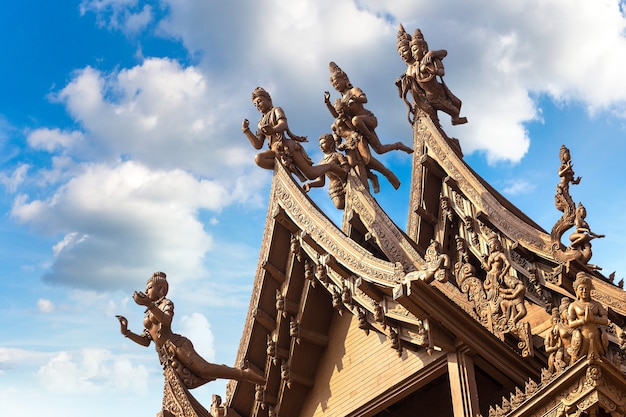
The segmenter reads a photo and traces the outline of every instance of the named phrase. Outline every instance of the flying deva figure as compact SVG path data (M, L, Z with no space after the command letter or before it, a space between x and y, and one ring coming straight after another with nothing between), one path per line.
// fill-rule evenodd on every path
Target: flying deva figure
M331 103L330 94L327 90L324 95L324 101L330 113L335 119L331 127L339 149L344 150L351 167L356 169L358 175L365 185L368 179L372 181L374 192L378 192L379 187L376 175L370 171L375 170L383 174L396 189L400 187L400 182L394 174L372 155L371 148L378 154L383 154L393 150L400 150L410 154L414 150L400 142L389 144L382 144L374 129L379 125L374 114L363 106L368 101L365 94L360 88L352 86L346 73L336 64L332 62L329 64L330 74L330 81L334 88L341 94L340 98Z
M202 406L189 394L188 389L196 388L216 379L230 379L240 381L246 381L259 385L265 385L266 378L249 369L242 369L208 362L197 353L191 341L187 338L172 331L171 326L174 314L174 303L166 297L169 287L165 272L156 272L147 280L145 292L135 291L133 297L136 304L146 307L143 323L145 329L140 333L136 333L128 329L128 320L123 316L116 316L119 320L121 334L139 345L148 347L153 341L163 368L166 381L166 389L164 390L163 409L160 415L164 417L170 417L175 415L168 408L172 404L188 403L197 408L198 415L208 415Z

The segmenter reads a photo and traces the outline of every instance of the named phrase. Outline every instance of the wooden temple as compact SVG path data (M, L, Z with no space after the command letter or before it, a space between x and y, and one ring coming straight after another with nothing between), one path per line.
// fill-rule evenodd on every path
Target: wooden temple
M249 308L236 363L266 377L264 386L242 381L230 381L224 401L216 397L210 411L213 416L242 417L381 417L570 416L626 417L626 298L623 285L602 274L599 267L590 263L592 239L603 237L590 231L582 205L575 207L569 187L578 183L567 147L555 151L556 208L564 214L548 232L509 202L466 164L457 140L448 137L439 124L437 111L448 113L459 124L467 121L459 116L460 104L445 86L443 104L430 94L428 81L422 71L437 70L445 51L429 51L419 31L410 37L402 27L398 37L399 53L406 52L407 72L397 83L406 104L413 133L412 173L406 230L395 224L380 206L366 178L372 166L357 165L368 157L360 152L341 178L343 221L339 227L306 194L296 158L291 165L277 152L264 234ZM348 105L348 127L368 139ZM282 140L295 142L282 150L294 154L299 146L293 138L283 136ZM328 167L312 174L342 176ZM344 91L333 83L344 99L359 93ZM561 243L561 238L571 228L570 242ZM348 161L350 147L344 147Z

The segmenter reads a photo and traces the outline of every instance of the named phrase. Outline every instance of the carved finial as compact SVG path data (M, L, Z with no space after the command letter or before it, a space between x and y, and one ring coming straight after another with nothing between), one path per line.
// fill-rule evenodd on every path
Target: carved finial
M396 331L393 327L389 327L389 331L391 343L391 347L398 352L398 355L401 356L403 351L400 340L398 331Z
M290 326L289 331L290 337L294 337L298 338L299 334L299 323L296 318L292 317L290 321ZM299 343L299 339L295 340Z
M340 315L343 313L343 309L342 296L340 291L338 291L333 285L332 296L332 303L334 308L337 309Z
M367 319L367 313L365 309L360 307L358 309L358 319L359 327L360 329L365 331L368 336L369 334L370 325Z
M313 267L312 262L307 259L306 258L304 265L304 273L305 279L306 279L311 282L311 284L314 288L315 284L315 279L314 281L315 274L313 270Z
M350 289L348 285L344 282L343 284L342 293L342 301L344 304L349 306L352 305L352 294Z
M295 256L298 261L302 261L301 249L301 245L299 240L297 236L293 234L292 233L290 240L290 249L291 253Z
M374 302L374 317L375 321L379 323L384 324L385 318L384 309L382 303L378 302Z
M316 276L319 281L325 284L328 280L327 270L325 265L321 263L319 263L316 268L315 276Z
M502 410L505 415L511 411L511 406L508 400L504 397L502 397Z

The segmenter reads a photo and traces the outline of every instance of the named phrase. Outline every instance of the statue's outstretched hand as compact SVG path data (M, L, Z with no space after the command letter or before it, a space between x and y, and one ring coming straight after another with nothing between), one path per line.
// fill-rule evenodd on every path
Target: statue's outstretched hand
M128 321L124 316L116 315L116 318L119 320L120 324L120 330L122 335L126 336L128 333L129 332L128 327Z
M248 119L244 119L242 122L242 132L244 132L244 133L249 130L250 130L249 125L249 121Z

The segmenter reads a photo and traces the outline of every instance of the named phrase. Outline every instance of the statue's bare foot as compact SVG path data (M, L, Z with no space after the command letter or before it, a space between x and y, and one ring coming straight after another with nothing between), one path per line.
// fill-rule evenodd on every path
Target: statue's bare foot
M253 383L259 385L265 385L266 381L264 377L249 369L243 369L242 372L242 379Z
M456 125L468 123L466 122L468 121L466 117L458 117L452 119L452 125Z
M372 188L374 193L378 193L380 190L380 186L378 178L378 176L372 173L370 177L369 178L372 184Z
M394 189L398 189L399 188L401 184L399 180L393 172L389 171L383 175L385 175L385 176L394 188Z
M401 150L409 154L413 153L414 151L413 149L405 145L401 142L397 142L395 145L397 150Z

